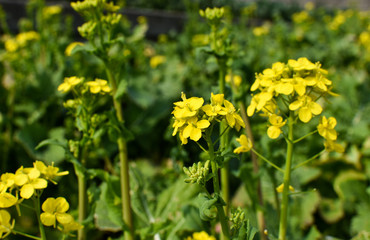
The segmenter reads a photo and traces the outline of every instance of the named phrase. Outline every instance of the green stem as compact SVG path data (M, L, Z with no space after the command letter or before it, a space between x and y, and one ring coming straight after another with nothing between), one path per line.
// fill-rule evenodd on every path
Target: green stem
M230 193L229 186L230 185L229 180L229 172L230 174L229 168L229 164L225 163L223 168L221 168L221 181L222 197L226 204L224 207L227 216L229 212L230 196L229 198ZM225 83L226 67L225 63L223 59L218 58L217 60L219 68L219 90L220 94L224 94L225 92ZM225 150L228 144L228 134L226 133L227 125L225 121L220 122L220 149L221 151Z
M314 130L316 131L313 131L309 133L298 139L294 140L293 144L294 142L294 144L297 143L307 137L311 135L316 133L317 131L318 133L318 130Z
M293 167L292 170L293 171L298 168L314 160L318 157L324 152L325 152L325 149L324 149L312 157L305 161Z
M42 238L38 237L24 233L13 229L14 230L11 230L12 233L16 235L16 234L26 237L37 240L42 240L40 239Z
M286 163L285 165L284 178L283 182L284 186L282 194L281 211L280 217L279 234L279 240L286 240L287 226L288 210L289 190L291 174L291 169L293 154L293 147L294 143L293 134L293 129L294 123L293 112L290 112L290 114L288 120L288 126L289 130L288 131L287 148Z
M215 157L213 144L209 136L207 136L207 142L209 149L209 151L208 151L211 163L212 172L214 176L212 177L213 181L214 193L220 195L220 183L218 173L218 166L216 160L215 162ZM226 240L230 239L228 220L225 214L224 210L222 206L218 204L217 206L217 210L222 229L222 234L223 232L222 238Z
M79 173L77 174L78 186L78 217L79 223L81 223L85 220L86 216L86 182L85 177L83 173ZM83 228L78 230L78 240L85 240L86 238L86 232L85 228Z
M269 160L259 153L253 148L251 150L259 157L266 162L279 171L284 173L284 170L283 170L275 164L273 163Z
M41 206L40 201L40 197L39 195L35 195L33 198L34 205L36 213L39 226L39 230L40 232L41 238L38 239L45 240L46 240L46 237L45 230L40 218L41 210L40 212Z
M129 168L127 152L127 143L124 137L120 136L117 140L118 147L119 151L120 167L120 177L121 193L122 197L121 197L123 221L128 226L129 230L128 232L126 231L124 235L124 239L130 240L134 240L134 231L132 218L131 205L130 193L129 172ZM116 113L117 119L122 125L124 122L122 107L121 102L113 97L113 102ZM117 90L117 84L113 75L110 69L106 65L105 67L108 79L111 85L113 95L114 97Z

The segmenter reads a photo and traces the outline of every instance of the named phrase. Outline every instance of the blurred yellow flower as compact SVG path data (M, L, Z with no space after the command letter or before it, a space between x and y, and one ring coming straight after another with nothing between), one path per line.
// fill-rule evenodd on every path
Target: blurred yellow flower
M317 127L319 134L323 137L328 140L335 141L337 138L337 133L335 129L334 129L337 123L336 119L333 117L329 117L328 119L324 116L322 117L321 117L319 125Z
M153 67L153 69L157 68L157 66L165 62L166 61L166 57L161 55L157 55L150 58L150 63L149 63L152 69Z
M204 231L200 232L193 233L192 237L189 237L185 240L216 240L216 238L212 236L210 236Z
M111 92L111 88L109 86L107 81L102 79L98 79L98 78L94 80L96 81L91 81L87 82L87 84L89 87L91 93L96 94L101 92L103 93L107 93Z
M77 76L73 76L71 77L67 77L65 78L63 83L59 85L58 90L59 91L63 92L67 92L73 87L79 84L84 79L80 78L76 77Z
M231 76L230 74L225 76L225 80L226 82L231 84L232 83L233 83L235 87L239 87L242 81L242 79L240 75L234 75L236 74L232 75L232 77L233 81L231 83Z

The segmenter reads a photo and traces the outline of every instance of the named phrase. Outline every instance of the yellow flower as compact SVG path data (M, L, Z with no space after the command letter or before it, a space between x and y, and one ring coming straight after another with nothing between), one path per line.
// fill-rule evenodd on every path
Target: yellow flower
M269 103L273 96L271 92L261 92L253 96L250 104L247 109L247 114L248 116L252 116L256 110L259 111L265 108L266 105L269 105Z
M192 97L188 99L187 99L185 94L183 92L181 95L182 101L176 102L173 104L175 105L174 109L172 113L177 119L191 117L195 116L200 108L201 108L204 102L203 98L196 97Z
M47 187L47 182L44 178L40 178L40 173L41 174L39 170L35 168L24 168L22 167L16 171L15 178L15 184L19 186L21 186L20 192L20 196L23 198L28 199L33 195L36 189L43 189Z
M5 41L5 48L7 52L13 52L18 51L16 50L20 47L19 46L16 40L12 38Z
M159 65L165 62L166 61L166 57L161 55L157 55L150 58L150 63L149 63L151 67L152 68L154 69Z
M69 174L69 172L67 171L59 172L59 168L58 167L54 167L54 163L53 161L52 165L46 166L43 162L39 161L35 161L34 164L34 168L38 169L46 180L48 180L56 184L56 183L53 179L58 176L63 176Z
M16 40L20 46L24 47L29 41L38 40L40 37L39 33L38 33L34 31L27 31L29 32L24 32L20 33L16 36Z
M216 240L216 238L212 236L210 236L204 231L200 232L193 233L192 237L189 237L185 240Z
M330 140L327 139L327 140L324 144L326 151L331 152L335 151L333 152L343 153L345 150L343 146L339 144L334 141Z
M293 60L293 59L288 60L288 64L294 71L309 70L307 71L313 70L317 68L317 66L306 58L304 57L302 57L297 60Z
M327 119L324 115L320 120L320 122L318 126L317 127L319 134L326 139L329 140L333 141L337 139L337 133L335 129L334 129L337 123L336 119L334 117L330 117Z
M57 197L59 198L50 198L46 199L44 203L42 205L42 210L44 211L40 216L41 222L46 226L51 226L56 227L56 222L58 222L64 225L71 223L74 221L73 217L69 214L65 213L69 210L69 204L66 200L66 199L62 197Z
M197 117L193 117L193 118L188 119L187 123L188 125L184 128L183 133L183 137L185 138L189 138L194 141L198 141L201 138L202 134L202 130L207 128L210 126L210 122L207 120L202 120L198 121Z
M273 114L269 116L269 121L271 125L268 129L267 132L268 136L272 139L275 139L279 137L282 132L280 128L286 124L286 119L284 122L282 117L275 114Z
M211 93L211 104L204 105L202 108L202 109L206 114L207 116L214 117L220 114L224 115L227 113L223 110L222 106L224 102L224 94L219 94L213 95L215 94Z
M242 79L240 75L233 75L233 76L232 80L233 79L232 83L233 83L235 87L239 87L242 81ZM226 74L225 79L226 82L231 84L231 75L227 75Z
M70 221L72 222L69 222L63 225L63 229L61 229L62 232L67 233L74 231L76 231L83 228L83 227L84 226L79 223L75 221Z
M91 93L96 94L101 92L106 93L107 93L111 92L111 88L109 86L107 81L102 79L95 79L95 81L91 81L87 82L87 84L89 87Z
M245 128L245 124L243 120L240 115L236 112L235 108L232 103L227 100L224 100L224 104L225 108L224 109L226 113L225 116L227 122L229 126L233 128L235 125L235 129L238 131L239 131L241 127Z
M11 232L14 227L14 219L12 223L10 223L11 219L11 216L8 211L4 210L0 210L0 238L2 239L7 237Z
M305 123L309 122L312 119L313 115L317 115L321 113L322 112L322 108L318 103L314 102L310 96L303 95L305 96L299 96L298 99L289 105L289 109L292 111L299 109L299 114L298 112L299 118L300 120Z
M55 5L51 6L46 6L43 10L42 12L45 18L49 18L60 13L61 13L62 9L61 6Z
M1 193L0 194L0 208L8 208L16 204L18 199L16 197L9 193L5 192Z
M282 193L284 188L284 183L283 183L277 187L276 190L278 193ZM290 185L289 186L289 190L293 192L296 190Z
M80 78L76 77L77 76L73 76L71 77L67 77L65 78L63 83L59 85L58 90L59 91L63 92L67 92L71 90L70 89L79 84L84 79Z
M85 44L81 42L73 42L71 43L66 47L65 51L65 55L67 56L71 56L73 49L77 46L82 46Z
M5 185L6 189L9 188L13 187L15 183L15 175L12 173L5 173L1 175L1 183L3 183Z
M234 153L239 154L243 152L249 152L253 146L251 140L245 135L243 134L238 138L235 140L241 144L241 146L235 149L234 148Z

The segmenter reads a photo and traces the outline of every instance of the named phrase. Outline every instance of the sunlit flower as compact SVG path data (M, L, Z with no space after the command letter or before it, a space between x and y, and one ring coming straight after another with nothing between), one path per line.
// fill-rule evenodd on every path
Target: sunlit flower
M11 222L11 216L8 211L4 210L0 210L0 238L2 239L7 237L11 232L14 227L14 219L12 223Z
M34 167L39 170L45 179L50 181L56 184L56 182L52 180L56 177L61 176L63 176L69 174L69 172L67 171L59 172L59 168L58 167L54 167L54 162L50 165L46 166L43 162L39 161L35 161L34 163Z
M111 88L109 86L107 81L102 79L95 79L95 81L90 81L86 83L89 87L91 93L95 94L100 93L100 92L107 93L111 92Z
M65 78L63 83L59 85L58 90L59 91L63 92L67 92L69 91L75 86L82 82L83 79L81 78L75 77L77 76L73 76L71 77L67 77Z
M172 113L177 119L182 118L192 117L196 115L198 111L202 106L204 102L203 98L196 97L192 97L188 99L186 97L185 92L181 94L182 101L176 102L173 104L175 105L174 109Z
M213 95L215 94L211 93L211 104L204 105L202 108L202 109L206 114L207 116L214 117L220 114L225 115L226 113L223 108L222 106L224 103L224 94L219 94Z
M50 198L46 199L44 203L42 205L42 210L44 211L40 216L41 222L46 226L51 226L56 227L56 222L58 222L64 225L71 223L74 221L73 217L69 214L65 213L69 210L69 204L66 200L66 199L62 197L57 197L59 198Z
M194 118L190 118L187 122L187 126L184 128L183 133L183 137L185 138L189 138L194 141L198 141L201 138L202 134L202 130L207 128L210 126L210 122L209 121L204 119L199 121L198 121L197 117L192 117Z
M289 105L289 109L292 111L299 109L298 115L300 120L305 123L309 122L312 119L313 115L317 115L321 113L322 112L322 108L318 103L314 102L310 96L303 95L305 96L299 96L298 99Z
M18 199L14 196L11 194L7 192L2 192L4 193L0 193L0 208L8 208L16 204Z
M20 192L20 196L23 198L28 199L33 195L36 189L43 189L47 187L47 182L44 178L40 178L40 173L41 174L39 170L35 168L24 168L22 167L16 171L15 176L15 184L19 186L21 186Z
M241 146L234 149L234 153L239 154L243 152L249 152L252 148L253 146L251 140L245 135L243 134L238 138L235 140L240 143Z
M72 222L69 222L65 224L63 224L63 228L61 230L62 232L67 233L75 231L77 231L83 228L83 227L84 226L79 223L75 221L70 221Z
M226 113L225 116L227 122L229 126L233 128L235 125L235 128L238 132L240 129L240 127L245 127L245 124L243 120L239 114L237 113L235 108L232 103L226 100L224 100L224 104L225 108L224 109Z

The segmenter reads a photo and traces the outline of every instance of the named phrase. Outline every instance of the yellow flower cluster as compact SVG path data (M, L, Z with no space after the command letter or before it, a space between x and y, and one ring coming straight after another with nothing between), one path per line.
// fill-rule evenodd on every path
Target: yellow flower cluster
M24 32L20 33L14 38L10 38L5 41L5 48L7 52L14 52L21 48L25 47L29 42L37 40L41 37L40 36L37 32L33 31L27 31L29 32Z
M297 60L290 59L287 64L279 62L273 64L271 68L266 69L261 73L256 75L256 79L251 87L251 91L260 90L257 94L253 95L251 102L247 109L248 116L252 116L256 112L262 111L263 115L269 117L269 121L271 125L268 129L268 136L273 139L277 138L281 133L281 127L285 125L285 121L280 115L280 110L277 105L277 98L281 98L289 110L295 112L300 120L305 123L309 122L315 115L321 114L322 108L320 104L315 102L321 97L330 92L332 82L326 78L327 71L321 68L321 63L312 63L306 58L300 58Z
M64 227L59 230L65 232L76 231L82 228L83 226L74 220L71 214L66 213L69 209L69 204L64 197L59 197L57 198L47 198L42 205L42 209L43 211L40 216L41 223L46 226L53 226L55 229L57 221Z
M37 190L45 189L48 185L48 181L55 183L54 179L59 176L67 175L69 171L59 172L59 168L58 168L53 165L46 166L43 162L39 161L35 161L32 167L27 168L21 167L14 173L3 173L0 178L0 208L9 208L20 203L24 199L29 199L35 194ZM5 210L0 210L0 238L3 238L10 233L14 225L14 220L12 224L10 224L11 217L9 213ZM18 199L20 195L21 199Z
M354 11L350 9L349 9L345 11L338 11L338 12L335 16L329 23L328 25L329 29L334 30L332 31L338 30L340 26L344 24L347 20L349 18L353 16L354 15Z
M210 126L212 121L222 121L224 118L229 126L239 131L241 127L246 127L242 119L231 102L225 99L223 94L211 94L211 103L203 106L204 100L203 98L193 97L187 99L185 94L183 92L181 96L182 100L174 103L175 106L173 112L174 118L173 129L174 127L173 136L175 136L178 132L182 144L187 144L189 138L194 141L198 141L202 137L202 133Z
M234 85L235 87L239 87L241 85L242 81L242 79L240 75L234 75L236 74L231 75L229 74L225 76L225 82L231 84L229 85ZM232 78L232 82L231 80Z
M269 23L268 22L264 23L262 26L256 27L254 27L252 33L253 31L253 35L257 37L261 36L266 35L270 32L270 27L271 27Z
M210 20L219 19L221 19L224 15L224 8L208 8L208 7L204 10L200 10L199 12L200 16L204 17Z
M216 240L216 238L212 236L210 236L204 231L200 232L193 233L192 237L189 237L185 240Z
M86 82L86 85L82 86L83 90L81 91L85 93L84 88L87 86L90 92L94 94L98 94L99 93L103 94L112 92L111 91L111 89L106 80L96 78L94 81L90 81ZM85 79L74 76L70 77L65 78L63 83L58 86L58 91L64 92L65 93L70 91L70 90L75 88L79 84L84 82L84 80Z

